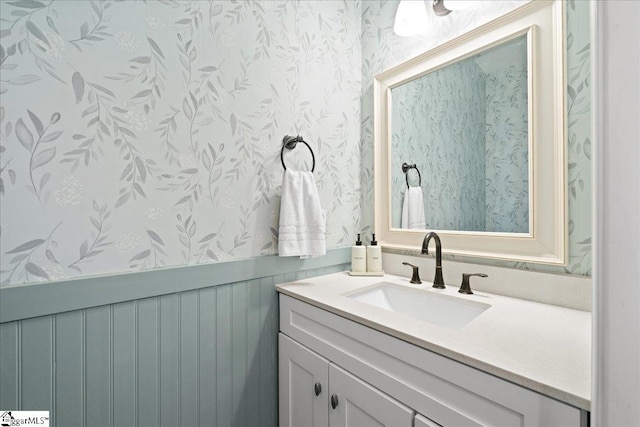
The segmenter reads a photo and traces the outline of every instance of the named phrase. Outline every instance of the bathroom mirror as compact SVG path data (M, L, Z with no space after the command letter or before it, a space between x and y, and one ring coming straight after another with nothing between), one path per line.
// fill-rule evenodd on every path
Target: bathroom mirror
M419 250L425 230L436 230L441 237L443 252L460 255L563 265L566 259L564 131L563 6L561 1L532 1L489 23L376 76L374 83L375 123L375 227L382 245L391 248Z
M392 190L391 195L392 227L445 230L529 233L528 71L527 38L524 34L455 62L391 89L391 165ZM401 167L405 162L415 166L409 169ZM409 185L415 188L408 192Z

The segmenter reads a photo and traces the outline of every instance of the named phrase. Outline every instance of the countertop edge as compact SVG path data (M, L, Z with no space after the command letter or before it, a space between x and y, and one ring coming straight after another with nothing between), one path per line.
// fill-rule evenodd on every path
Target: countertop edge
M591 400L573 394L524 376L512 372L454 351L426 340L420 339L376 322L334 307L290 291L283 287L287 284L276 285L277 292L284 294L293 298L378 331L437 354L508 381L586 411L591 411Z

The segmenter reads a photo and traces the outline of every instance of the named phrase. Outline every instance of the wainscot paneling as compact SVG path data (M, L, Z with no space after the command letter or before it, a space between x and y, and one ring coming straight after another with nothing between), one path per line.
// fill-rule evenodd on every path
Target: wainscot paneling
M27 410L50 410L53 426L277 426L277 350L278 308L274 284L345 270L348 250L329 251L328 257L310 260L287 260L270 257L207 266L211 283L207 286L202 281L203 271L191 271L194 267L166 270L165 278L157 271L29 286L35 301L37 292L45 286L74 287L81 281L91 288L111 285L114 292L124 283L139 283L148 295L133 300L96 304L95 297L80 294L75 303L79 308L55 313L36 302L25 312L28 316L0 323L0 405L2 409ZM1 290L3 308L17 302L13 296L28 300L27 288L14 293ZM153 294L151 287L144 284L155 281L162 293L171 287L166 280L174 280L174 292ZM54 307L64 306L51 293ZM74 288L62 293L68 297ZM31 317L39 312L48 313Z

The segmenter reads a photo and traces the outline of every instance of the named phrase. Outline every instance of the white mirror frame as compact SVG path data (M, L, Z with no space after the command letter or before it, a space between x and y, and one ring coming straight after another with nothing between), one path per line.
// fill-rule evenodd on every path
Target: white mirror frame
M567 257L565 136L564 13L563 1L533 0L516 9L480 27L377 75L374 80L375 202L375 227L379 242L383 247L406 250L420 250L423 238L428 230L409 230L393 228L391 210L391 89L440 68L519 35L527 34L529 73L528 91L529 95L529 180L530 233L505 233L435 230L441 236L443 253L465 256L559 265L566 264Z

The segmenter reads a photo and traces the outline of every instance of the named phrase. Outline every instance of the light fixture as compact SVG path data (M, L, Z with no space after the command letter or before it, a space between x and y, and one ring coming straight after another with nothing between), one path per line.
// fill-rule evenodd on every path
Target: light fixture
M471 8L479 5L479 0L434 0L432 5L434 12L437 16L445 16L455 10L461 10Z
M431 1L434 14L441 17L449 15L454 10L460 10L476 6L481 2L476 0L401 0L398 6L395 17L394 26L394 30L395 34L405 37L413 36L426 33L428 29L427 26L428 21L426 1Z
M398 6L395 17L394 26L394 33L400 36L407 37L425 33L428 28L426 24L428 20L426 4L424 0L401 0Z
M444 1L442 0L433 0L433 4L432 5L434 13L438 16L445 16L452 12L451 11L451 10L446 7L445 8Z

